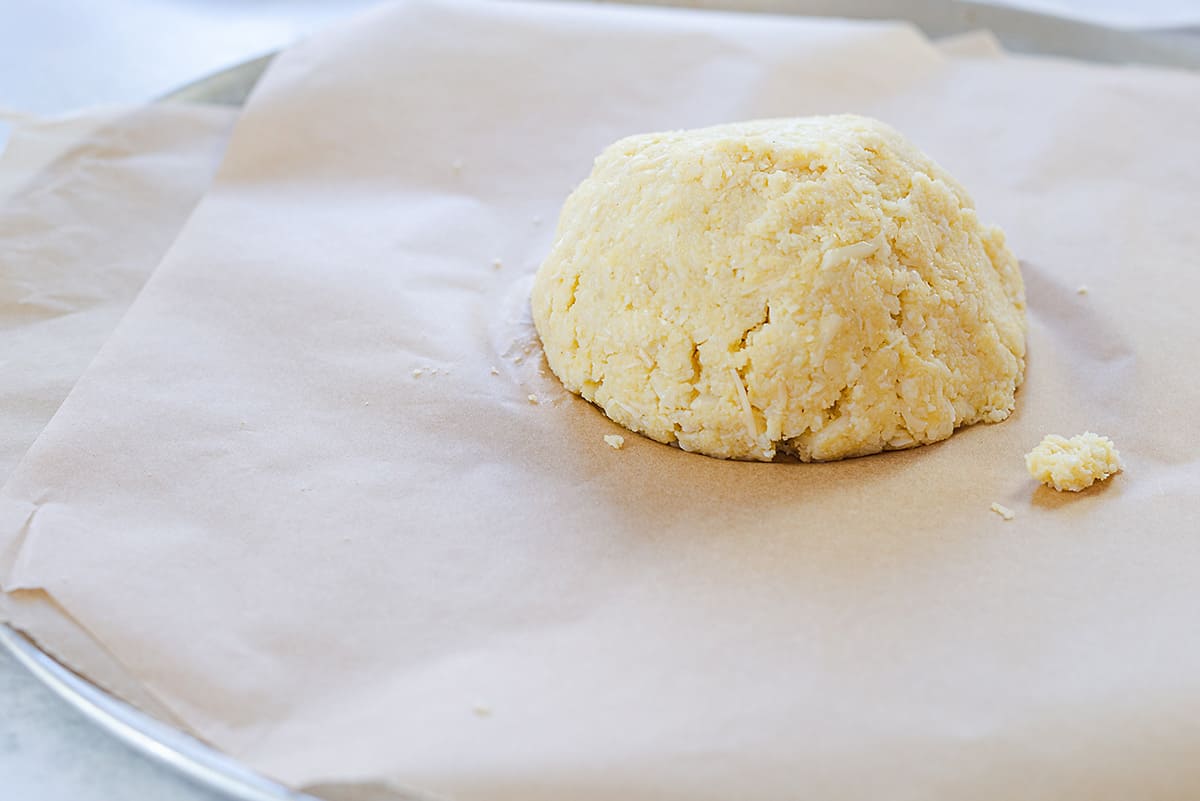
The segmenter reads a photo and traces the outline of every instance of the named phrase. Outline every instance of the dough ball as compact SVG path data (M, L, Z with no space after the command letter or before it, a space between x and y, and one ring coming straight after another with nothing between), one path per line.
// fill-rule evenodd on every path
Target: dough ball
M1090 432L1067 438L1057 435L1047 435L1032 451L1025 455L1026 465L1031 476L1042 483L1059 491L1080 491L1099 481L1103 481L1122 469L1119 453L1110 439Z
M659 441L716 457L769 461L782 451L806 460L832 460L943 440L959 426L1008 417L1024 372L1024 293L1019 268L999 228L980 223L969 197L954 179L893 129L872 119L848 115L759 121L631 137L610 145L564 205L552 250L536 276L532 294L533 315L550 367L567 388L599 406L614 422Z

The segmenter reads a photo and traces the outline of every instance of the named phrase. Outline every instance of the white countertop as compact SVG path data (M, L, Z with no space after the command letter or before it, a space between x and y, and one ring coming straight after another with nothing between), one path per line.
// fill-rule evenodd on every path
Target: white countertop
M196 786L125 747L75 711L31 675L5 651L0 648L0 798L33 801L115 801L133 798L160 801L226 801L226 796Z
M4 69L0 71L0 108L51 115L83 107L147 101L207 73L276 49L329 22L372 4L364 0L29 0L0 0L0 51L4 56ZM36 801L105 801L120 799L153 799L157 801L218 801L226 797L196 786L123 746L59 700L0 648L0 798ZM1188 25L1200 31L1200 0L1006 0L1013 4L1124 26L1161 27Z

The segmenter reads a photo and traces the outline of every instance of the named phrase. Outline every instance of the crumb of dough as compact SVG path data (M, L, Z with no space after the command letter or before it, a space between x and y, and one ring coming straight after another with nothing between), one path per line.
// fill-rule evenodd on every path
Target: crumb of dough
M425 371L421 368L417 368L412 370L412 376L415 378L419 378L423 375Z
M501 373L500 372L498 368L494 366L493 365L490 369L490 374L493 376L497 376Z
M770 461L780 451L808 461L840 459L943 440L958 427L1008 418L1025 369L1025 298L1019 266L999 228L981 222L967 193L950 175L892 128L869 118L841 116L759 121L629 137L607 148L563 207L553 248L537 272L531 298L533 316L550 368L567 389L598 405L613 421L653 439L716 457Z
M472 709L473 713L478 717L489 717L492 713L492 708L488 705L484 703L476 703Z
M536 394L529 394L526 399L532 404L538 404L539 400Z
M1008 521L1014 520L1015 512L1011 509L997 502L993 502L990 507L991 510L1000 516L1003 520Z
M1091 432L1086 432L1068 439L1058 435L1047 435L1032 451L1025 455L1026 466L1031 476L1042 483L1059 491L1080 491L1099 481L1105 480L1123 468L1118 451L1110 439Z
M624 437L620 435L605 435L603 438L606 444L614 449L619 450L623 448L625 441Z
M492 260L492 267L497 270L501 269L503 265L501 258L496 258Z
M1086 295L1089 291L1087 285L1080 285L1077 289L1077 294L1082 295Z

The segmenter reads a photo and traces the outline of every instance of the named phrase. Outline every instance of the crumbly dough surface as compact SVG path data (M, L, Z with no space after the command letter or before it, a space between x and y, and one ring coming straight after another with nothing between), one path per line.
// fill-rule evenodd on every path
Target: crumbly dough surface
M532 293L532 313L551 368L566 387L599 406L614 421L662 442L717 457L770 461L780 450L807 460L832 460L942 440L960 426L1008 417L1024 373L1024 291L1018 265L999 228L980 223L969 197L954 179L892 128L871 119L847 115L759 121L631 137L613 144L597 158L593 171L564 204L552 250L537 274Z
M1122 469L1119 453L1110 439L1090 432L1067 438L1057 435L1047 435L1025 458L1030 475L1038 481L1059 491L1081 491L1096 482L1105 480Z

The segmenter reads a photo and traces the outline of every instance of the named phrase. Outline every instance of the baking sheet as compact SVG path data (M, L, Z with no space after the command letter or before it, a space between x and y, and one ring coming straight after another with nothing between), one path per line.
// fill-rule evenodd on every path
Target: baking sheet
M1194 348L1196 336L1162 284L1126 282L1112 251L1186 259L1188 238L1155 236L1190 212L1187 169L1128 148L1161 126L1154 113L1195 90L1189 77L1028 64L1012 78L989 63L952 68L917 51L910 64L889 63L881 81L838 48L816 47L828 82L809 93L771 71L713 70L717 97L688 85L645 86L619 114L652 122L667 114L757 116L772 105L849 102L849 89L882 89L860 107L898 123L957 173L1024 247L1034 313L1033 359L1045 358L1040 390L1032 372L1016 421L963 433L941 446L842 464L797 480L721 464L638 441L618 454L602 445L606 423L579 402L559 396L524 351L520 256L536 253L543 207L509 190L528 165L502 146L517 139L568 178L595 143L537 139L536 121L487 113L553 81L501 36L514 81L481 108L454 108L434 91L397 98L392 87L359 84L399 33L424 37L426 59L392 66L427 73L451 10L409 6L301 50L252 103L220 183L136 308L8 488L5 513L41 510L26 527L4 586L43 585L63 599L88 597L89 624L205 735L292 781L379 776L485 797L727 794L753 776L764 797L792 792L799 774L828 797L852 797L898 782L924 797L947 786L983 797L1016 765L1047 770L1030 796L1079 788L1097 747L1120 747L1137 760L1098 772L1116 791L1138 779L1175 791L1190 777L1172 749L1146 753L1121 738L1150 732L1184 748L1192 741L1188 720L1095 702L1166 692L1185 719L1194 650L1179 620L1146 603L1189 609L1185 539L1169 536L1130 562L1131 522L1194 523L1194 467L1154 420L1133 428L1117 408L1130 399L1103 376L1127 351L1149 359L1165 331ZM1122 481L1054 511L994 454L1067 417L1061 409L1109 425L1140 480L1126 493ZM80 548L94 541L97 522L124 560L220 573L228 598L159 575L125 574L119 588ZM166 627L200 631L211 615L231 627L214 644L248 673L198 688L221 674L191 663L188 642L146 645ZM390 146L417 158L389 168L431 187L437 200L397 198L373 151L338 147L365 132L390 133ZM795 40L795 30L732 28L724 18L719 33L651 24L653 34L725 45ZM1092 215L1064 213L1094 196L1099 164L1127 230L1097 243ZM331 716L356 753L311 753L292 714ZM1166 667L1126 659L1091 665L1092 647L1162 642L1173 648ZM314 73L350 82L320 95L343 114L312 122L300 101ZM434 297L469 308L477 326L448 332L421 314ZM1118 143L1090 136L1109 107L1138 109ZM1053 112L1043 128L997 126L994 114L1031 105ZM299 637L297 607L338 621L332 640ZM427 124L396 139L381 109L399 100ZM563 28L606 29L566 13L533 31L561 48ZM135 603L152 589L172 609L133 609L133 620L107 614L103 603ZM454 239L447 256L431 258L426 236L449 238L470 222L488 241ZM518 270L477 276L507 233ZM264 144L281 119L305 120L291 149ZM455 31L493 29L512 8L455 20ZM319 678L334 668L372 701L355 703ZM618 102L583 106L574 93L561 107L600 114L598 138ZM632 84L559 86L599 101ZM1104 297L1148 302L1155 318L1119 326L1135 312ZM492 384L466 362L484 354L507 374ZM431 473L406 475L400 452L430 455ZM985 512L992 499L1018 508L1020 528ZM1195 401L1196 385L1183 378L1164 412ZM488 142L427 134L466 131L486 117ZM225 495L191 494L175 480L218 482ZM1094 289L1081 311L1071 285L1083 268ZM996 112L958 120L943 113L983 101ZM172 453L132 433L147 416ZM407 369L412 359L443 371L418 385ZM1050 742L1075 746L1049 766L1038 761ZM1162 380L1166 365L1135 360L1143 378ZM215 365L235 393L205 390ZM31 500L40 481L70 498ZM287 502L287 530L263 531ZM954 770L921 772L932 763L953 752ZM379 429L355 403L385 408ZM354 551L353 570L338 574L338 551ZM316 675L293 675L298 648ZM321 186L324 203L303 203L305 187ZM1089 591L1098 574L1109 579L1110 597ZM1004 539L978 537L975 524L1003 530ZM1068 684L1059 666L1092 668ZM348 646L320 666L329 641ZM529 407L527 386L552 403ZM236 406L247 426L226 432ZM245 357L268 369L262 385ZM395 226L395 241L366 236ZM362 607L372 590L388 603ZM866 753L877 772L859 776ZM1144 598L1152 574L1160 594Z
M0 647L41 682L94 724L145 756L201 785L221 791L224 798L240 801L313 801L311 796L293 792L282 786L265 779L201 742L125 703L69 670L8 625L0 624ZM41 636L54 638L43 630Z

